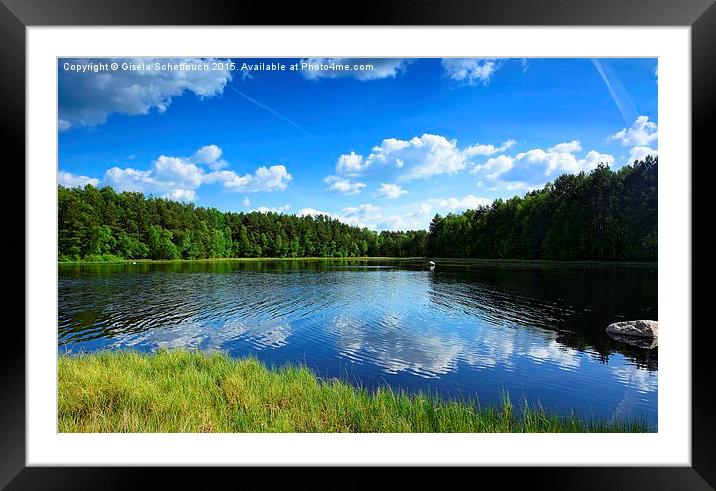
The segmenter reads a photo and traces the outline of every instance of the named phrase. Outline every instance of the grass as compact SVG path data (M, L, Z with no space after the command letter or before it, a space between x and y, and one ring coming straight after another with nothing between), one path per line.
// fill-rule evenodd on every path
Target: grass
M58 432L640 432L651 431L647 424L637 420L613 422L584 420L575 416L559 417L536 407L525 406L522 411L516 411L507 396L497 406L481 407L462 401L447 401L421 394L411 395L382 388L372 392L335 380L320 380L305 367L290 367L271 371L255 359L232 359L221 353L204 353L175 350L146 355L128 351L75 355L60 355L58 366Z

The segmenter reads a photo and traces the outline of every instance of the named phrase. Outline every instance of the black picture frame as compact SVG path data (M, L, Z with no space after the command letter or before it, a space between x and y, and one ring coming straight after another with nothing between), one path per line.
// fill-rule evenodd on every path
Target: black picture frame
M232 1L174 2L170 0L0 0L0 96L2 102L0 134L15 158L6 160L4 203L9 222L0 239L3 256L19 271L10 277L13 284L4 295L5 311L20 313L15 323L4 317L4 352L0 360L0 449L0 486L8 489L129 488L145 482L148 468L52 468L26 467L25 438L25 356L24 313L18 307L25 304L25 264L29 259L25 253L25 215L19 213L19 203L24 203L24 181L25 127L25 30L27 26L198 25L384 25L641 26L691 26L692 132L692 180L692 263L700 266L692 269L692 467L562 467L515 469L480 469L481 479L529 474L531 486L558 489L711 489L716 485L716 412L713 371L710 362L712 323L698 323L711 296L710 288L697 288L716 273L716 267L710 259L716 254L716 240L710 238L711 209L708 202L714 164L708 158L710 127L716 105L716 7L713 0L482 0L423 0L320 4ZM189 485L197 476L188 469L155 469ZM355 468L343 480L345 487L367 484ZM214 479L225 479L229 468L200 477L203 486ZM301 483L294 468L286 476L295 484ZM422 471L410 472L411 479L422 479Z

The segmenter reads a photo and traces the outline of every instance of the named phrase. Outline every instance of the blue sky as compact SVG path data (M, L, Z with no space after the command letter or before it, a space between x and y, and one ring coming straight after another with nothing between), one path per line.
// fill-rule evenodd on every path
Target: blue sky
M270 210L296 214L326 213L352 224L383 230L426 228L435 213L457 212L540 187L562 173L588 171L602 161L615 168L658 151L657 59L236 59L231 61L210 59L61 59L58 63L58 182L70 186L90 184L184 200L226 211Z

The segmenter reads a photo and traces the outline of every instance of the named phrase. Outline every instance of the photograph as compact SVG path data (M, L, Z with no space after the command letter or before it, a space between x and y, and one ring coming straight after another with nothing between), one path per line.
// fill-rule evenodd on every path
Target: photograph
M232 58L205 53L206 57L57 58L57 300L57 433L659 433L658 272L659 59L618 57L352 58L348 57Z

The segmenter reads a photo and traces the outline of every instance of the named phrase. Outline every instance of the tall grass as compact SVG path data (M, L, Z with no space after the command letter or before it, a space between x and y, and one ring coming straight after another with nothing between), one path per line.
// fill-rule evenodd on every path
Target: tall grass
M521 411L515 411L507 395L497 406L481 407L462 401L449 401L425 395L411 395L382 388L372 392L335 380L321 381L303 366L270 370L253 358L236 360L219 353L209 354L176 350L147 354L131 352L104 352L80 355L60 355L58 369L58 431L63 432L636 432L651 431L647 424L637 420L612 422L584 420L576 416L561 417L525 404Z

